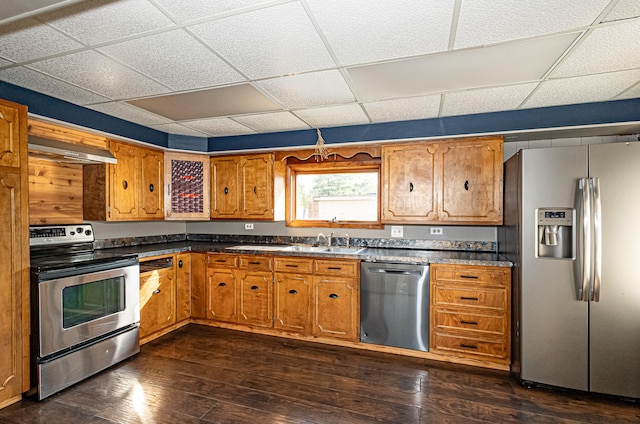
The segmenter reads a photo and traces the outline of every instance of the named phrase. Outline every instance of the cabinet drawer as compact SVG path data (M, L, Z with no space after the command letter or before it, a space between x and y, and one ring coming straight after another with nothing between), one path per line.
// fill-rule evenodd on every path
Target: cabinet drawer
M507 355L506 342L502 340L498 340L482 339L470 337L461 337L437 333L434 336L434 343L433 350L470 354L475 355L500 359L504 359Z
M436 265L432 267L433 279L436 281L451 281L462 282L472 284L481 283L502 286L506 286L509 280L509 271L503 268L463 266L465 267L456 266Z
M313 272L313 260L308 259L290 258L280 258L276 257L274 260L274 268L276 271L283 272L295 273L310 274Z
M506 324L504 315L473 314L467 313L442 310L435 310L434 313L435 320L434 327L440 330L466 330L481 333L489 334L495 336L501 336L506 334Z
M469 287L448 285L446 286L435 286L433 304L438 305L468 306L473 307L485 308L497 310L505 310L507 305L507 293L506 289L475 288Z
M315 260L314 274L319 275L352 276L357 276L359 268L359 261L343 261L321 260Z
M271 271L272 267L272 259L268 257L260 256L240 256L239 260L240 264L239 267L242 269Z
M236 268L238 265L239 259L237 255L215 254L217 255L209 255L208 262L208 268Z

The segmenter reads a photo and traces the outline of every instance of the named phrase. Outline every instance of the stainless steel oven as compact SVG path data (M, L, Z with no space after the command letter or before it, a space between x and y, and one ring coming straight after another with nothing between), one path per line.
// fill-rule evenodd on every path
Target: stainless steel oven
M32 365L33 385L37 388L38 398L42 399L139 352L139 265L136 255L122 256L93 251L93 233L90 225L84 225L30 228L32 301Z

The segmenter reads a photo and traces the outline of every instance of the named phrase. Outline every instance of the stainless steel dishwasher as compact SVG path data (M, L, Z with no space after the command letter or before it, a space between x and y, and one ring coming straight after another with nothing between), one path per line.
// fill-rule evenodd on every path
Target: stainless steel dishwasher
M361 342L425 351L429 351L429 265L398 264L375 262L361 262Z

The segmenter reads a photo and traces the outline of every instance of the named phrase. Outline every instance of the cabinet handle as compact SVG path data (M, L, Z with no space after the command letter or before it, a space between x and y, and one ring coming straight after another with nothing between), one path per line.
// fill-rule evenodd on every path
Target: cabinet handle
M478 276L470 275L460 275L460 278L471 279L476 279L480 278Z
M293 294L294 295L298 293L297 291L292 289L292 290L289 291L289 294Z
M128 187L128 182L125 180L123 180L122 183L123 189L125 189L125 191Z
M410 181L409 186L409 191L412 192L413 192L414 188L414 186Z
M285 264L286 267L290 267L297 268L298 266L299 265Z
M257 290L260 288L257 286L252 286L251 289L252 290L256 291Z
M333 299L337 299L339 296L336 294L331 294L330 293L329 298Z
M473 349L478 349L478 346L474 345L464 344L460 344L460 347L464 348Z
M258 265L262 262L256 261L250 261L249 264L254 265Z
M183 261L181 260L179 260L178 265L179 268L182 268L183 266Z
M343 268L339 267L328 267L329 270L340 270Z
M253 190L254 194L257 194L257 186L254 186Z
M465 181L464 186L464 188L467 192L469 189L469 181Z
M224 193L225 195L228 194L229 190L228 187L225 187L224 189Z
M479 300L478 297L460 297L461 300L468 300L477 301Z
M157 290L154 290L152 294L155 295L160 293L162 291L159 289L155 289Z
M461 320L461 324L474 325L478 325L478 323L477 322Z
M226 283L222 282L217 286L222 287L226 287Z
M154 191L154 186L155 185L151 184L149 186L149 191L152 192Z
M215 262L224 263L225 263L228 261L224 259L216 259Z

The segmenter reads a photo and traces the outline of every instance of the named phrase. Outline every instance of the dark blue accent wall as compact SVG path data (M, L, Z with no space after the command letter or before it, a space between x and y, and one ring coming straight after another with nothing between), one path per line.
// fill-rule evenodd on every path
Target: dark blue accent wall
M444 137L469 134L496 133L536 129L633 122L640 122L640 98L632 99L519 110L396 122L338 127L322 129L322 134L326 144L402 139ZM204 138L168 134L79 106L39 93L0 81L0 98L27 105L31 113L163 147L187 150L214 152L314 145L317 138L316 130L306 130L224 137Z

